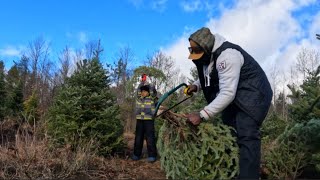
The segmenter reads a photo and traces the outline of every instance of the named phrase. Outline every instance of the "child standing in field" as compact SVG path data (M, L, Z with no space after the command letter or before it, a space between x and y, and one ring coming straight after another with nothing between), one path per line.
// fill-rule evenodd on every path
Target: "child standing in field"
M138 88L137 98L136 103L136 121L137 119L135 137L134 149L134 153L132 157L133 160L138 160L141 158L144 138L144 133L146 136L148 155L148 162L156 162L157 152L156 145L155 132L154 121L153 116L155 112L155 104L156 92L155 88L150 85L146 83L146 77L145 73L142 77L142 81Z

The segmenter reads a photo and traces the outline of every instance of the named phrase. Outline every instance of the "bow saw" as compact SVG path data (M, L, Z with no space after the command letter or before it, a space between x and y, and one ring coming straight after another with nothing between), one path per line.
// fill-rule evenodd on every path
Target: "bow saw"
M189 88L187 84L183 83L181 84L167 92L162 96L160 98L155 109L154 118L158 117L170 110L182 103L193 96L192 92L191 94L189 94L187 93ZM185 87L184 92L188 97L185 98L181 101L175 104L169 108L162 112L158 115L157 114L158 110L160 106L163 102L166 99L172 94L180 88L184 86Z

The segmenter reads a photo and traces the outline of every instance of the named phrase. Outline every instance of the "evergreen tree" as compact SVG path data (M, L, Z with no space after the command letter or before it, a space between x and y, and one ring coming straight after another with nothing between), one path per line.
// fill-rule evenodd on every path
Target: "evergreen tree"
M16 63L15 64L19 73L20 78L21 82L23 97L28 97L33 94L32 89L32 84L30 83L30 79L31 75L30 71L28 67L29 67L29 58L24 55L22 55L21 59Z
M320 154L320 119L311 119L310 121L301 123L297 123L291 127L287 127L283 133L277 137L277 143L274 148L269 151L266 156L267 167L271 172L272 178L281 179L295 179L302 173L303 169L309 165L316 167L320 166L320 161L318 158Z
M283 132L277 137L276 142L268 151L265 158L267 163L266 165L270 171L271 178L282 179L293 179L298 178L300 174L304 171L307 166L312 169L316 169L320 163L319 159L320 139L319 133L320 127L320 76L319 78L320 70L320 65L315 71L306 73L308 74L299 89L293 85L287 85L291 91L290 99L292 103L288 105L289 109L289 113L292 121L286 124L287 126ZM279 123L271 122L274 127L281 127ZM276 135L279 131L274 132L275 128L271 131Z
M127 96L126 94L127 99L127 103L131 102L131 107L129 103L128 105L129 105L131 109L126 109L132 111L130 112L123 111L124 109L123 107L122 109L122 113L127 113L127 116L130 116L125 120L127 120L126 124L127 130L134 130L136 121L135 116L135 110L137 91L138 84L139 84L141 80L141 76L143 73L147 74L149 80L148 82L152 84L156 88L157 92L157 98L161 97L161 92L164 89L158 86L163 82L167 80L162 70L158 69L154 67L146 66L139 66L138 68L134 69L132 77L129 80L126 86ZM162 123L161 121L157 121L155 122L156 132L157 132ZM166 105L165 101L162 105ZM129 118L131 117L132 119Z
M25 118L28 122L33 124L34 123L38 120L40 115L39 116L38 108L39 104L39 100L37 96L35 91L33 91L32 95L28 97L28 99L22 103L24 108L23 114Z
M286 101L286 95L282 92L280 92L277 99L275 101L274 106L274 110L277 115L278 113L280 117L281 115L281 118L286 119L287 119L287 109L288 105Z
M288 124L285 120L281 118L281 116L274 112L268 116L262 125L261 132L265 140L266 138L269 140L275 140L279 135L283 133Z
M235 137L232 136L233 129L226 125L219 123L202 123L198 126L193 126L187 123L185 118L180 115L175 114L169 111L168 113L164 114L163 119L164 122L159 131L159 137L157 142L157 146L160 156L161 167L166 173L167 178L174 179L231 179L237 176L239 167L238 153L239 152Z
M6 77L7 87L6 86L7 92L6 106L7 110L6 111L8 116L18 116L23 110L23 84L18 66L16 64L10 68Z
M116 102L115 96L110 92L110 82L108 73L102 66L98 59L91 60L83 60L77 64L77 69L73 75L67 81L65 85L61 87L50 111L50 113L48 125L49 133L52 137L54 142L61 144L69 144L74 148L81 144L93 140L97 142L93 148L97 148L100 154L106 155L122 147L122 140L123 126L119 118L119 108Z
M292 91L292 95L289 96L293 102L290 106L289 104L289 109L291 116L292 120L296 122L306 122L314 118L316 118L320 117L320 65L315 71L311 72L308 73L308 75L301 86L301 90L297 89L293 86L288 86L291 91Z
M5 80L4 65L3 61L0 61L0 121L2 121L4 119L5 115L5 103L6 97Z

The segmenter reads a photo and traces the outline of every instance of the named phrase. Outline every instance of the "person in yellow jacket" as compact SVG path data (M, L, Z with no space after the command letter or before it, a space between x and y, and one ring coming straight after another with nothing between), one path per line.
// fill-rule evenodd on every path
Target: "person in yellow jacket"
M136 121L137 119L135 136L134 151L132 158L132 160L137 160L141 159L143 145L144 137L144 133L146 136L148 154L148 158L147 161L150 162L155 162L157 157L156 141L155 137L155 133L154 120L153 116L155 112L155 104L156 90L149 84L142 84L144 85L139 85L138 90L138 95L136 103ZM151 96L150 94L150 90L151 88L153 92Z

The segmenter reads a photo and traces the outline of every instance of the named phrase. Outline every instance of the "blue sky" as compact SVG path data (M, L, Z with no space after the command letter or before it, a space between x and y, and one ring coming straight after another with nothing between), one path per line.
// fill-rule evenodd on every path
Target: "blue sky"
M90 1L80 0L56 1L50 0L8 0L0 2L1 29L0 38L0 48L2 51L0 58L9 62L16 58L17 53L13 53L11 57L4 52L5 49L10 50L16 49L18 51L36 38L41 37L50 42L52 59L67 45L73 48L82 48L86 41L100 39L104 48L104 52L105 58L111 61L115 53L123 46L129 46L133 51L136 57L139 62L145 58L148 53L151 53L163 46L171 43L173 40L182 35L186 27L195 28L202 26L205 21L209 18L204 11L186 12L182 6L183 1L164 1L122 0L114 1L94 0ZM225 1L227 6L232 4Z
M1 0L0 5L1 28L0 35L0 59L5 61L6 67L12 65L13 60L18 60L30 42L41 37L50 43L50 57L52 61L57 61L57 56L66 45L74 50L84 48L84 44L91 40L101 39L104 50L103 61L112 62L120 48L127 46L131 48L134 54L134 62L131 62L131 66L138 66L145 60L147 56L160 49L175 60L178 69L187 77L189 69L194 66L187 58L188 37L192 32L204 26L209 27L213 33L218 33L226 37L229 41L237 43L253 55L266 71L273 65L277 64L281 67L286 67L290 64L294 64L295 57L301 48L319 49L319 42L315 38L315 32L320 33L320 4L318 0L224 0L220 1L212 0L120 0L113 1L99 0L67 0L63 1L45 0Z

